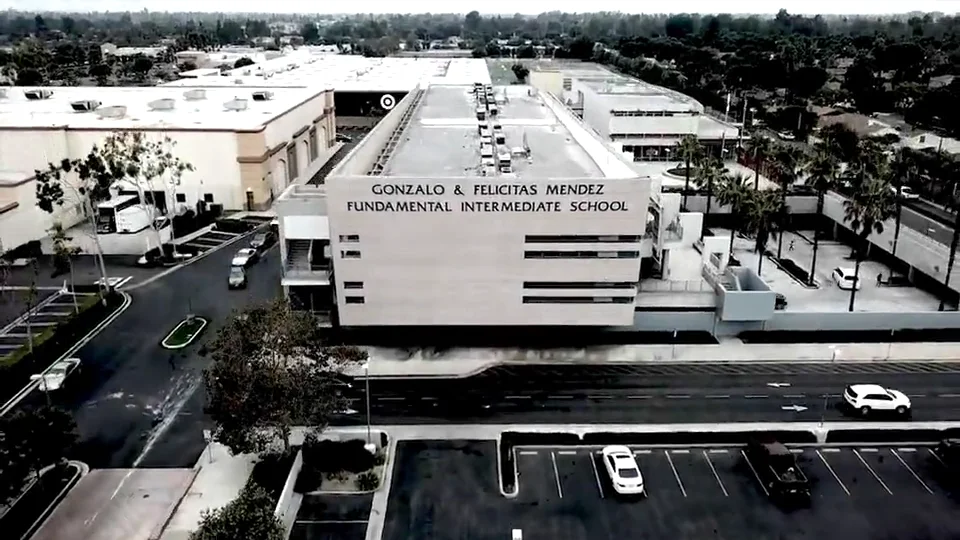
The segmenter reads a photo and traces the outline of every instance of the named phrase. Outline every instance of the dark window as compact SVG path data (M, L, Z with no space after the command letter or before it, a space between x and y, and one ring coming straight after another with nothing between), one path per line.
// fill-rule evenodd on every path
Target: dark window
M339 235L339 241L343 243L350 242L359 242L359 235Z
M345 304L365 304L365 298L361 296L345 296Z
M347 289L362 289L363 287L363 282L361 281L345 281L344 284L344 288Z
M316 127L310 129L308 136L309 148L309 158L311 162L318 158L317 135Z
M602 252L594 251L525 251L525 259L589 259L612 258L619 258L634 259L639 258L639 251L606 251Z
M299 176L299 168L297 156L297 149L295 145L292 144L287 147L286 153L287 159L287 167L288 181L291 181L295 179Z
M176 193L178 194L175 194L175 199L177 203L184 203L186 202L186 198L185 194L180 193Z
M341 257L347 259L361 259L361 252L357 250L341 250Z
M523 296L523 303L528 304L633 304L636 300L635 296L623 297L565 297L543 296Z
M588 282L584 281L564 282L547 282L529 281L531 282L524 282L523 288L528 289L632 289L636 287L636 284L632 282Z
M524 242L531 243L621 243L640 242L642 236L636 235L527 235Z
M214 201L214 197L212 193L205 193L203 196L204 202L209 203L213 203Z

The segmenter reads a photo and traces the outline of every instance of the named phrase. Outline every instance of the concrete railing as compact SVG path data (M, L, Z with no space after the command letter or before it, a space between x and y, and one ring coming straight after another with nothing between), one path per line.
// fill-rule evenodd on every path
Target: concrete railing
M713 286L709 283L703 280L645 280L640 282L639 289L642 292L714 292Z
M620 363L660 361L695 362L806 361L890 361L929 360L933 361L960 360L960 348L954 343L940 343L936 342L920 343L902 343L792 344L737 344L727 343L720 345L632 345L620 347L614 354L606 354L603 363Z
M299 509L301 497L294 490L295 485L303 465L303 455L302 450L299 450L296 456L281 493L275 511L275 515L281 522L285 528L286 536L289 536L290 532L295 521L296 515Z

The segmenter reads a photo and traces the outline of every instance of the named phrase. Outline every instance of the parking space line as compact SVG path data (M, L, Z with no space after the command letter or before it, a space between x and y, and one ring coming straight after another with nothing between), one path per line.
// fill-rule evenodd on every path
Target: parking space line
M672 470L679 487L684 497L687 497L687 494L680 478L678 472L673 463L669 452L664 451L664 453Z
M941 466L945 466L945 464L941 458L935 453L933 449L929 448L927 448L928 452L939 462Z
M857 457L874 477L888 493L888 494L892 495L892 492L889 488L869 465L864 459L858 450L854 448L853 452Z
M803 394L786 394L782 397L789 399L796 399L803 398L806 396Z
M820 450L816 450L817 454L828 470L831 474L836 480L845 493L850 497L850 493L845 484L841 480L832 467L822 454ZM823 449L826 450L839 450L837 449Z
M906 448L901 448L897 449L897 451L902 452L915 452L917 451L916 448L908 447L904 447Z
M841 450L838 448L823 448L819 450L818 449L818 453L822 451L822 452L833 453L839 453Z
M796 454L802 454L804 450L801 448L793 448L789 450L791 451L789 452Z
M565 395L548 395L547 398L550 399L573 399L573 396Z
M671 452L675 454L689 454L690 451L687 449L675 449L671 451Z
M613 399L613 396L607 395L588 395L587 398L590 399Z
M741 449L741 453L752 472L755 478L766 496L769 496L769 493L765 485L764 485L752 463L747 456L744 450Z
M731 395L708 395L707 394L706 399L729 399Z
M860 448L859 451L862 452L874 453L878 452L878 449L876 448Z
M555 478L558 491L558 493L561 499L563 498L563 494L561 485L557 466L555 453L551 452L551 457L553 468L555 474Z
M707 463L716 479L725 497L729 496L727 491L718 474L711 460L710 460L706 451L702 451L703 458Z
M758 399L767 398L770 396L766 395L745 395L744 397L747 399Z
M631 395L626 397L628 398L626 399L649 399L653 397L650 395Z
M902 458L896 450L890 448L890 451L897 459L911 474L921 485L929 494L935 494L928 486L906 462Z
M589 456L590 461L592 466L596 482L601 499L605 498L604 497L604 493L597 466L596 465L595 460L593 456Z
M939 394L938 398L939 397L944 398L956 398L960 397L960 394L952 393L946 393L944 394Z
M638 455L644 454L644 455L652 453L652 450L646 449L641 449L639 450L635 450L633 454Z
M532 396L516 395L508 395L503 397L505 397L505 399L532 399Z
M709 453L714 454L724 454L728 453L726 449L711 449L710 448Z

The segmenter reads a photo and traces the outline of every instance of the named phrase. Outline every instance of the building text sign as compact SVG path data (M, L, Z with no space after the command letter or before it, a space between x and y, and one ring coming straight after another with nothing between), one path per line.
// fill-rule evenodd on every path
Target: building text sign
M373 184L370 189L373 200L347 201L347 210L353 212L466 212L470 213L501 212L539 213L556 212L629 212L627 201L613 198L606 193L606 185L598 183L576 183L551 182L543 184L503 184L481 183L470 186L466 189L460 184ZM451 195L463 200L450 200ZM544 199L557 196L557 200Z

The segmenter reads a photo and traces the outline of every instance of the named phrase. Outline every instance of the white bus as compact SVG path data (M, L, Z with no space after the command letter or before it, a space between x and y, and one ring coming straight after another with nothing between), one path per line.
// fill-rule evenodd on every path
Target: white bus
M117 215L124 210L140 206L140 201L138 195L121 195L110 200L99 203L97 207L97 232L101 234L117 233Z
M150 226L153 219L153 206L145 208L140 204L124 209L116 213L115 221L117 234L133 234L141 231Z

